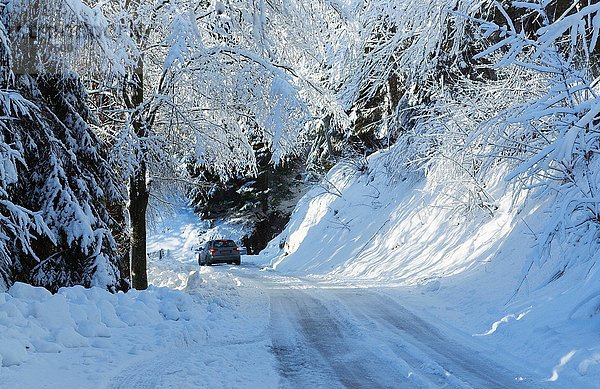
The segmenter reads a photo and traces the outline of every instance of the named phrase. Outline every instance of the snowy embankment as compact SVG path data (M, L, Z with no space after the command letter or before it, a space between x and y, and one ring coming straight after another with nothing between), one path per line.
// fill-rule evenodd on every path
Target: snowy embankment
M261 261L279 272L305 276L309 275L336 283L342 282L364 287L384 287L387 293L412 306L417 314L441 325L449 325L471 334L474 342L481 342L521 357L548 379L562 385L600 382L600 318L594 298L599 288L589 275L589 267L573 266L565 272L560 271L556 257L540 267L531 261L536 254L534 236L548 221L542 201L525 203L521 198L516 202L509 186L499 177L490 177L488 192L495 199L493 216L481 210L467 215L455 213L455 208L449 207L444 189L424 179L392 179L388 173L386 152L370 157L367 167L360 169L348 164L340 164L329 173L323 184L314 188L300 201L287 227L261 255ZM573 256L581 256L588 247L573 247Z
M271 367L267 341L262 337L263 343L253 339L246 344L240 345L247 338L263 334L268 322L268 303L259 290L246 287L244 299L254 297L255 303L251 306L240 304L239 280L220 274L206 274L202 276L196 271L191 273L185 291L151 287L147 290L113 294L98 288L85 289L81 287L63 288L54 296L44 289L17 283L6 293L0 294L0 388L160 387L164 386L177 387L226 387L242 381L258 387L263 382L276 382L277 377Z
M0 293L0 388L163 387L231 387L243 382L251 386L274 386L277 378L269 351L268 338L263 337L268 323L268 301L261 290L247 285L229 273L211 272L197 266L192 248L198 245L198 232L206 231L203 223L185 208L159 225L150 238L149 280L153 286L146 290L112 294L100 288L87 289L80 287L62 288L54 295L43 289L20 283L15 284L5 293ZM254 302L250 305L245 302L249 299ZM159 258L158 249L163 251Z

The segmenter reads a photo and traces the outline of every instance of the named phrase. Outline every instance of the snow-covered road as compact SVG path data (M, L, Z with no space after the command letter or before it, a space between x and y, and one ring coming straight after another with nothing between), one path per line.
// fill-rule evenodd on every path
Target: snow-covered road
M225 382L246 387L268 387L297 388L316 387L387 388L410 387L490 388L535 387L534 382L539 382L505 356L499 361L491 359L489 351L473 349L462 344L460 333L450 334L423 320L380 290L334 285L274 274L250 263L240 266L218 266L204 268L193 277L188 292L199 297L207 288L194 288L194 282L222 283L226 288L235 287L241 309L259 305L263 309L251 309L242 314L249 324L247 332L240 327L224 341L209 341L207 345L182 348L170 353L162 353L131 365L109 380L107 388L123 388L176 387L183 385L190 387L211 387L215 376L229 375ZM255 325L263 321L263 329ZM271 355L265 359L265 350Z
M471 336L458 332L450 334L446 327L443 332L414 314L380 289L334 285L274 274L247 262L243 267L218 266L201 270L204 277L213 277L218 280L236 280L241 296L250 296L242 304L255 304L256 294L243 292L244 288L262 291L261 297L268 300L269 311L265 334L259 334L259 338L242 333L238 341L252 347L259 344L268 346L274 358L278 378L277 387L290 388L322 387L381 388L416 387L485 388L536 387L533 383L538 381L525 372L507 356L503 356L501 362L491 359L489 350L477 350L464 345L462 340Z
M436 329L390 299L367 290L335 289L317 289L302 290L273 290L269 293L271 301L271 334L274 353L277 357L284 387L386 387L393 388L401 386L420 387L461 387L494 388L525 387L525 382L519 381L519 374L502 367L480 354L446 337Z

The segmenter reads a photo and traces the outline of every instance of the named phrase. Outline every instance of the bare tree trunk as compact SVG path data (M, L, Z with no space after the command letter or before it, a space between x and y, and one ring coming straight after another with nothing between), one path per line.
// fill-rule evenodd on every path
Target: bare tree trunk
M333 115L329 114L323 118L323 133L326 140L326 144L328 152L330 158L334 163L336 160L336 158L333 147L330 134L330 128L331 124L332 116Z
M138 170L130 179L129 198L130 202L129 209L131 228L130 257L131 279L133 288L139 290L147 288L148 284L147 277L146 242L146 213L149 195L146 182L146 167L144 162L142 161Z
M146 214L148 203L149 193L146 181L147 166L145 160L145 148L141 140L139 143L138 168L129 179L129 213L131 226L130 263L132 288L140 290L146 289L148 285L147 276L146 231ZM140 58L136 67L133 72L129 86L125 92L125 99L128 107L132 112L132 125L136 136L139 140L147 136L148 131L144 116L143 101L143 81L144 77L143 66L143 58Z

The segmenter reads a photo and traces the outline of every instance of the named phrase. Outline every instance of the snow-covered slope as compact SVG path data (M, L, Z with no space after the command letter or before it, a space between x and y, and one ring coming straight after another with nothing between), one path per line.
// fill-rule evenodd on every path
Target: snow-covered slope
M535 234L548 222L543 199L536 202L515 199L509 186L499 177L490 177L488 191L495 200L493 215L482 210L460 214L448 205L447 192L426 179L394 178L389 174L387 153L383 152L370 157L366 170L347 164L340 164L331 171L322 185L313 189L300 201L287 227L261 255L261 261L276 271L365 286L394 286L396 291L402 290L400 299L412 302L416 311L469 332L478 340L509 348L542 368L549 381L557 381L562 374L584 376L600 383L600 319L595 269L576 264L564 272L564 258L552 258L541 267L536 264ZM573 257L585 255L589 247L572 247Z
M385 152L371 158L368 168L360 172L351 164L341 164L332 170L322 185L316 187L301 200L284 232L272 242L263 257L270 260L274 269L287 272L325 275L338 278L387 281L400 281L405 284L415 284L464 272L482 262L491 260L498 252L503 241L511 234L523 235L511 209L511 197L498 192L495 216L483 213L466 217L444 202L444 190L433 188L426 181L415 178L392 179L387 172Z

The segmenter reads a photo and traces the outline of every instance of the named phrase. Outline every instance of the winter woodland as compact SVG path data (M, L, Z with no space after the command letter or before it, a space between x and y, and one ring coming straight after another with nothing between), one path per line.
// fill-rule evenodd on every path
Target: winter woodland
M153 0L86 1L82 0L3 0L0 4L0 290L20 281L54 290L66 285L100 286L111 291L146 288L146 227L152 208L177 192L190 198L200 213L219 200L217 194L247 188L248 195L232 206L253 223L267 222L274 214L269 207L294 182L282 180L286 176L328 187L323 175L333 166L344 162L360 173L368 168L365 157L379 150L386 150L388 180L425 179L444 194L444 207L451 207L467 219L493 216L498 204L488 188L501 180L513 188L515 207L534 201L548 202L553 222L540 230L532 230L536 243L522 277L542 266L552 254L566 259L553 263L556 278L575 266L585 266L589 277L598 279L600 219L600 5L593 1L383 0L225 0L221 1ZM268 172L270 183L257 187ZM576 247L578 255L564 255ZM279 213L284 223L289 214ZM269 192L271 183L281 183Z

